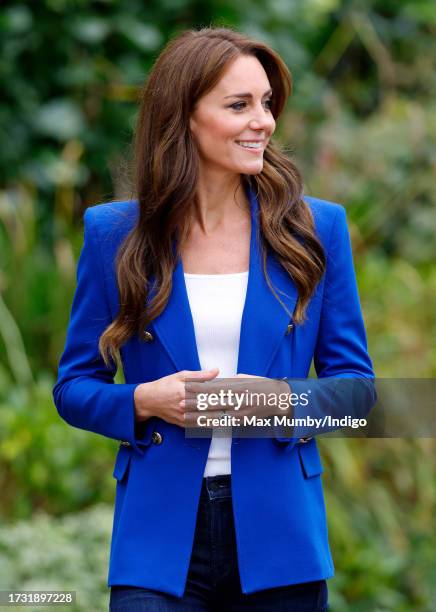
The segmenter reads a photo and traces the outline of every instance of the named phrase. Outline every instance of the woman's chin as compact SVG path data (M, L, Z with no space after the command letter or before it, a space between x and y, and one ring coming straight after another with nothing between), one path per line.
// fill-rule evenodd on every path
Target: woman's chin
M253 175L258 174L263 171L263 160L261 160L254 163L241 165L237 171L241 174Z

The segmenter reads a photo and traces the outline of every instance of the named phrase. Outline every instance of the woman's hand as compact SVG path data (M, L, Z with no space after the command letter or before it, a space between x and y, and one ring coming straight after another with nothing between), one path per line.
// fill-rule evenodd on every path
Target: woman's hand
M247 417L266 418L276 415L289 416L294 412L291 406L287 401L290 395L290 387L286 381L245 374L241 373L231 377L199 382L186 382L186 398L183 404L186 412L185 427L198 427L197 419L199 415L206 415L212 417L218 417L224 414L241 418Z
M215 378L219 372L218 367L211 370L190 371L184 370L171 375L166 376L151 382L139 384L135 389L134 396L136 421L143 421L153 416L156 416L168 422L182 427L186 427L184 402L185 398L185 381L194 379L199 382L209 381Z
M246 378L265 378L263 377L258 376L254 375L251 375L240 373L232 377L235 378L239 377Z

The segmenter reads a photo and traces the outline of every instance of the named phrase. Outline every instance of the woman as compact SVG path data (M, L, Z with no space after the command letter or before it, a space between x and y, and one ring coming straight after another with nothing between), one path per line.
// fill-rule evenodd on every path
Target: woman
M113 474L117 482L108 584L111 588L111 610L327 610L327 579L335 573L329 547L321 479L322 467L315 438L289 438L276 428L270 438L185 436L188 414L192 414L192 393L185 393L185 380L196 380L208 389L217 377L258 376L277 387L277 378L307 378L313 357L318 378L346 376L373 378L358 294L344 207L302 195L302 178L294 165L271 140L291 87L290 74L280 57L269 47L224 27L185 32L167 45L152 70L144 89L135 138L136 199L98 205L85 210L85 235L65 348L53 394L59 414L70 424L121 441ZM126 383L113 385L119 352Z

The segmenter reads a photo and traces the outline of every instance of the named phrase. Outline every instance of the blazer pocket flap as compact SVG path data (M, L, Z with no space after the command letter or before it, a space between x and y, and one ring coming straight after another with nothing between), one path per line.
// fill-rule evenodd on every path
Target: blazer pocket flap
M315 439L313 439L306 443L298 444L298 451L303 472L306 478L310 478L322 474L324 470L322 465L320 456Z
M128 448L124 446L120 446L116 459L114 468L113 473L113 477L120 481L123 479L127 471L128 466L131 458L131 453L132 451Z

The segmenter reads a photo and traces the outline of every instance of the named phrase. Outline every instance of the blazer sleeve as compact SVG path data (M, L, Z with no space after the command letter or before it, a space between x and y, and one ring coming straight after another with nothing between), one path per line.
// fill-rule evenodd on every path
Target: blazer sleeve
M295 405L294 418L311 417L321 419L329 415L334 418L348 416L364 419L376 401L373 366L367 348L367 340L354 267L351 241L348 229L345 207L338 205L338 209L334 218L326 255L327 260L323 296L317 340L314 355L314 364L318 379L287 379L293 393L301 394L309 392L310 401L308 406ZM286 445L285 450L290 451L299 438L338 429L338 427L325 425L321 428L307 427L298 427L292 432L293 438L276 435L277 440Z
M53 389L53 399L60 416L70 425L118 440L129 442L133 449L141 454L150 441L139 438L135 429L134 392L137 384L114 384L116 366L112 360L110 369L106 366L98 350L98 342L102 333L112 321L106 290L102 262L100 256L96 225L94 221L95 211L92 207L85 210L84 221L84 242L77 266L77 283L70 314L65 347L59 363L57 381Z

